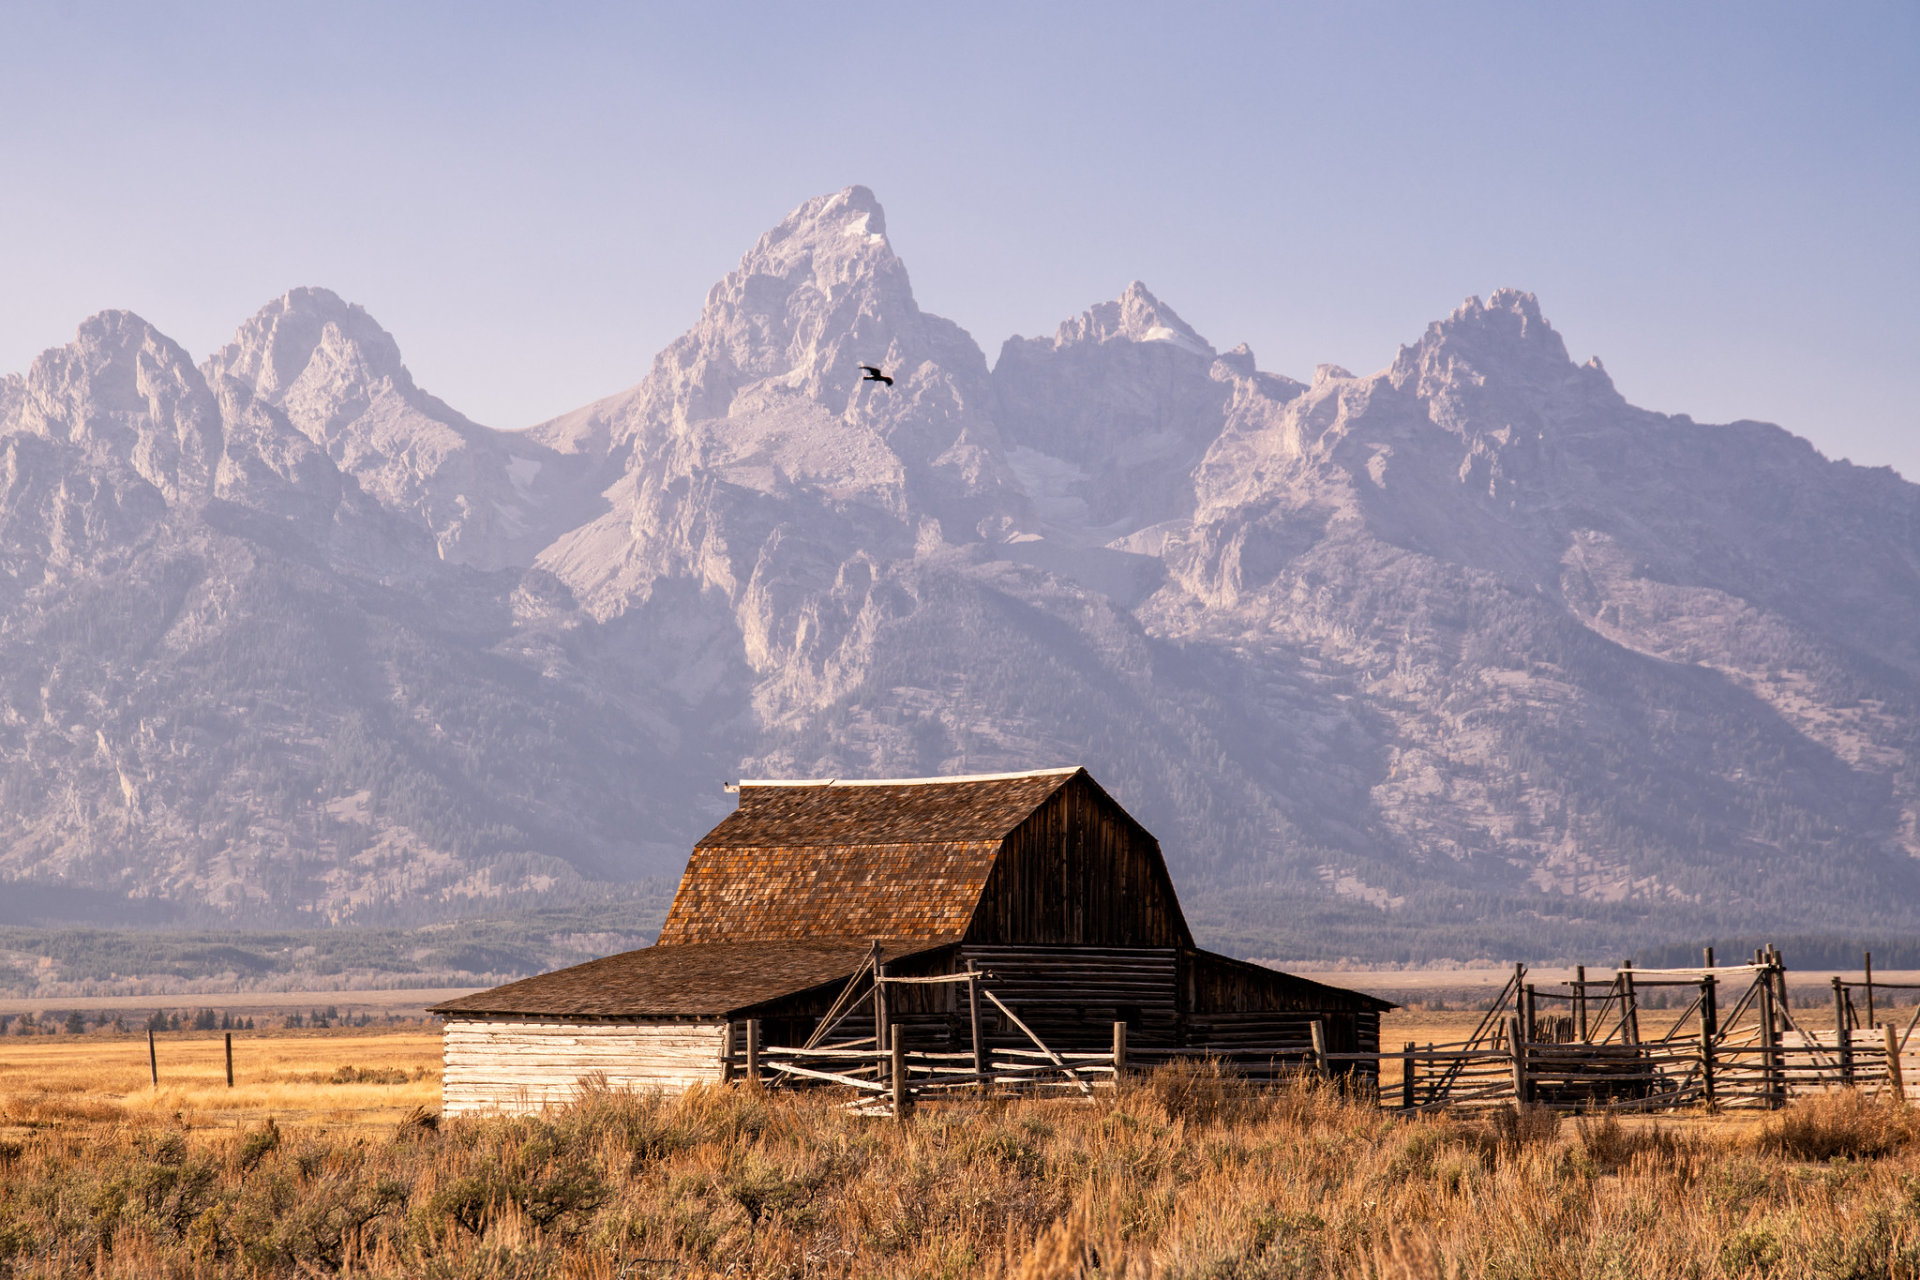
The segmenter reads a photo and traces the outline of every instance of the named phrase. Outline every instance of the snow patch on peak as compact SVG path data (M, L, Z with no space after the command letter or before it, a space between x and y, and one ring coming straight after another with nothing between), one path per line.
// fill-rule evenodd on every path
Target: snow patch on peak
M1137 340L1143 342L1166 342L1203 357L1212 358L1214 354L1209 346L1195 337L1164 325L1155 325L1141 334Z

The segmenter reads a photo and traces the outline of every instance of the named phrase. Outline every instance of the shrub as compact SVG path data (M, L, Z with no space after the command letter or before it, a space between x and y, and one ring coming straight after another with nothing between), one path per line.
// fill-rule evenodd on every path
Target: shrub
M1912 1140L1915 1129L1914 1117L1906 1108L1894 1103L1870 1099L1856 1089L1843 1089L1799 1100L1761 1126L1756 1141L1759 1151L1806 1160L1826 1161L1842 1157L1856 1159L1876 1158L1895 1152Z
M1598 1171L1612 1173L1628 1167L1636 1157L1653 1156L1671 1161L1683 1155L1697 1152L1702 1147L1698 1140L1657 1123L1646 1126L1624 1125L1616 1114L1607 1113L1596 1117L1581 1117L1577 1122L1577 1141L1580 1151Z

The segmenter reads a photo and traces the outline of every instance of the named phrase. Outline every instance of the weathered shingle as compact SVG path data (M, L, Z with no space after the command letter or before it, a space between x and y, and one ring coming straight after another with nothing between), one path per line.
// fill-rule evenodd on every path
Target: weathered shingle
M642 948L519 981L433 1006L431 1012L454 1016L487 1014L564 1017L723 1017L769 1000L849 977L866 960L872 940L842 937L780 942L729 942ZM925 949L921 942L882 942L882 959L891 959Z
M698 843L703 847L892 845L923 842L998 842L1081 770L1064 769L1025 774L961 779L892 782L740 783L738 808Z
M829 935L931 939L956 937L965 932L1000 845L986 842L810 847L696 847L657 942L667 946L699 942L800 939Z

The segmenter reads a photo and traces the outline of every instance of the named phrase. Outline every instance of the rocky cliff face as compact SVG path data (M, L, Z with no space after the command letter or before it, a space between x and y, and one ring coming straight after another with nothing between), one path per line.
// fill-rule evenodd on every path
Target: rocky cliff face
M852 188L805 203L752 248L638 386L520 435L479 428L415 386L390 335L330 293L301 289L268 306L201 369L136 317L108 314L0 388L0 871L209 914L418 919L485 902L577 896L620 876L667 872L719 809L718 779L745 774L903 775L1085 762L1163 839L1201 931L1244 952L1466 952L1766 926L1909 929L1920 923L1916 487L1828 459L1776 427L1700 425L1627 406L1596 361L1576 365L1530 295L1506 291L1465 304L1371 377L1323 366L1308 385L1260 370L1244 346L1222 353L1138 282L1039 339L1009 339L992 367L959 327L919 309L871 192ZM885 367L893 387L860 381L861 362Z

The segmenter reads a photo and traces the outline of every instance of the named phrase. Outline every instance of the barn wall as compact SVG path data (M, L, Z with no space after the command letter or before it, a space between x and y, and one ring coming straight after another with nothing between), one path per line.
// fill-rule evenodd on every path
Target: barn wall
M1059 790L1008 836L984 888L965 939L969 944L996 945L1044 944L1140 948L1192 946L1192 941L1156 841L1088 778L1077 778Z
M1193 1046L1230 1050L1273 1048L1303 1049L1311 1043L1310 1023L1322 1022L1330 1053L1379 1051L1379 1012L1373 999L1360 993L1328 987L1260 966L1202 951L1184 954L1182 979L1187 1039Z
M443 1031L443 1109L447 1116L488 1112L526 1113L574 1099L583 1078L603 1075L611 1087L679 1093L693 1083L719 1081L725 1026L719 1023L650 1022L596 1023L530 1019L501 1020L448 1018Z

